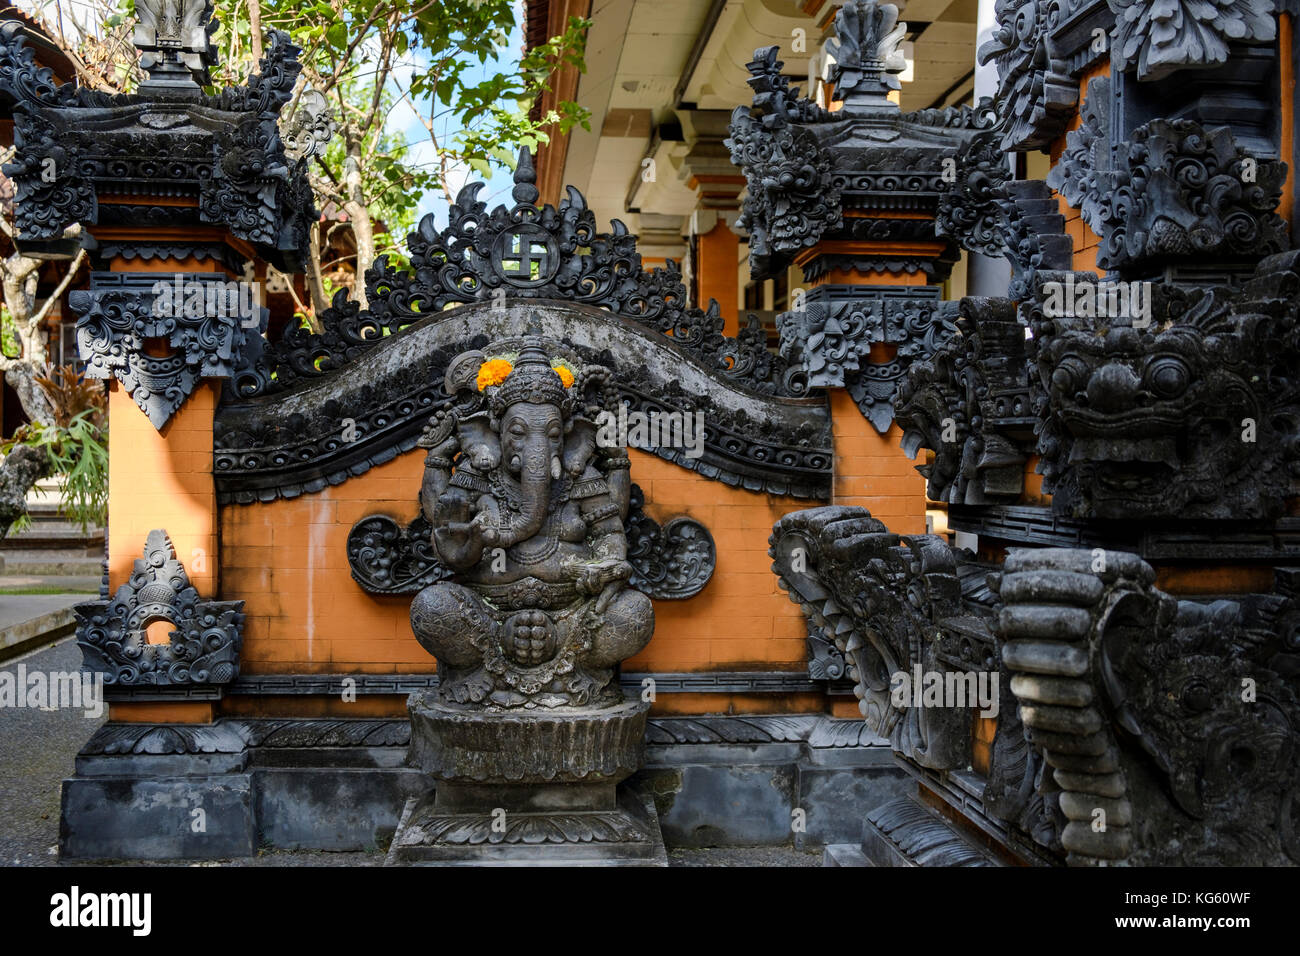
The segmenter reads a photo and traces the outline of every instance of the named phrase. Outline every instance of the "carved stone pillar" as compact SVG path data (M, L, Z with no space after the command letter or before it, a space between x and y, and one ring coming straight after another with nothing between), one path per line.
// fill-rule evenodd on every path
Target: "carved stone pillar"
M897 45L905 32L894 6L857 2L842 7L829 48L836 60L829 76L839 108L831 113L789 89L774 47L757 51L749 67L755 103L734 111L729 144L750 185L740 225L750 234L750 266L755 277L770 276L797 265L806 285L791 296L791 310L778 317L782 354L807 374L809 387L829 390L836 437L835 503L866 506L894 532L917 533L926 530L924 483L900 448L903 433L893 422L893 401L912 361L927 356L952 334L955 304L942 301L942 285L960 255L957 241L937 227L942 199L951 191L959 153L990 127L989 117L968 107L904 113L889 97L905 64Z

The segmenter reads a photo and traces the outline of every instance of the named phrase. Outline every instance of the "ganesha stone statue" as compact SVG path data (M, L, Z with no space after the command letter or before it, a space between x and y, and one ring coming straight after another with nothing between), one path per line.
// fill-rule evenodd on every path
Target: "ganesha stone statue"
M454 576L423 589L412 603L411 620L416 638L438 661L443 701L499 708L609 705L624 700L615 676L616 665L646 645L654 629L651 599L627 586L631 573L624 530L631 484L626 449L598 447L596 418L610 394L608 369L579 363L558 343L530 335L459 355L448 368L446 388L457 400L453 408L431 423L422 441L429 449L421 499L438 557Z
M450 362L444 386L454 401L431 420L420 442L428 451L420 498L438 560L450 574L419 591L411 607L413 635L438 660L438 688L411 695L411 763L433 778L434 792L409 800L389 853L395 863L466 863L499 861L665 863L666 857L651 801L618 785L641 766L648 702L621 689L617 666L646 645L655 627L651 600L628 584L632 574L624 528L631 492L627 451L597 442L597 418L616 398L608 368L587 364L556 340L528 334L463 353Z

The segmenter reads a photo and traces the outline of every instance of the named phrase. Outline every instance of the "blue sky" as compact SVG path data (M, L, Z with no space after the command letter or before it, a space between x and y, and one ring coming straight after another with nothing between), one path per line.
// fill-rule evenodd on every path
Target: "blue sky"
M522 24L522 2L515 2L515 25L509 35L507 44L501 48L499 60L481 66L473 60L473 70L478 76L496 72L503 67L508 68L516 61L523 43ZM419 144L415 148L425 162L431 162L433 151L427 131L417 118L407 109L403 111L394 111L390 119L411 144ZM514 183L509 170L495 170L492 176L487 182L487 187L480 195L490 206L509 201L509 192ZM420 203L417 219L430 212L434 213L439 227L446 226L448 216L448 203L440 191L434 190L424 196ZM473 181L477 176L468 170L463 173L463 182ZM427 101L420 106L427 112Z

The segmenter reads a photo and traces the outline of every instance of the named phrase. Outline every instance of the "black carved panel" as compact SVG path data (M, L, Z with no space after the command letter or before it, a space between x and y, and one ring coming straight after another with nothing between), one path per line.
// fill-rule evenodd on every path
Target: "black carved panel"
M191 583L165 531L155 530L149 533L142 559L136 559L131 577L117 590L112 600L85 603L75 607L78 643L87 669L104 673L105 683L117 687L164 685L225 685L237 678L244 617L242 601L203 601ZM150 644L146 631L154 621L164 621L174 626L168 643Z
M100 193L180 198L181 204L149 206L146 219L127 215L132 224L150 221L177 225L211 223L227 226L234 235L255 243L266 257L283 268L295 268L306 254L308 224L316 218L304 156L287 156L277 126L278 112L290 100L300 68L298 50L284 33L268 30L266 54L247 85L208 96L190 75L206 69L193 52L175 56L178 47L168 44L163 54L151 47L142 60L152 74L137 93L112 95L69 84L55 85L50 70L38 67L18 21L7 21L0 29L0 97L13 108L16 153L3 172L14 182L18 242L36 248L58 240L69 225L119 220L124 211L98 201ZM208 16L192 3L186 10Z
M365 363L351 363L332 376L317 376L289 390L245 399L242 383L259 372L247 366L234 374L230 399L218 411L215 427L214 471L220 500L244 503L312 492L344 481L415 447L420 431L433 413L450 402L442 386L447 364L458 353L485 345L490 336L505 336L536 318L545 333L564 339L585 361L613 368L617 399L632 411L704 413L704 443L698 458L676 448L643 449L713 480L755 491L809 498L828 498L831 467L829 414L824 398L762 398L695 360L691 352L676 348L673 339L594 308L547 302L496 310L490 302L458 308L381 340Z
M810 388L846 388L862 413L882 435L887 432L894 419L893 405L898 388L912 362L929 356L953 334L956 303L940 302L940 289L822 285L808 292L799 309L783 313L777 319L781 340L781 354L803 371ZM892 354L883 361L871 359L874 345L890 346Z
M234 374L248 339L261 339L258 330L266 324L266 309L255 304L243 315L239 286L221 273L94 273L89 290L69 293L69 306L79 314L77 325L78 348L89 378L116 378L157 428L161 429L203 378L226 378ZM165 355L147 347L152 340L166 344Z

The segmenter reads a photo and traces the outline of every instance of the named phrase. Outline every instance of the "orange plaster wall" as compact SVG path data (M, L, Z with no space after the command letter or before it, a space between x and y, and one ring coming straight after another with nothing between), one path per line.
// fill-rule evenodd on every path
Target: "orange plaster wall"
M1079 210L1069 205L1059 193L1054 190L1062 213L1066 219L1066 230L1073 240L1073 269L1099 272L1096 261L1100 239L1082 219ZM1095 78L1109 75L1109 61L1104 61L1083 74L1080 79L1080 106L1085 101L1089 82ZM1066 139L1064 134L1052 144L1050 154L1053 166L1058 162L1065 149ZM1067 132L1077 129L1082 122L1077 111L1069 125Z
M134 561L142 556L147 533L156 528L166 529L193 584L203 597L211 597L217 589L217 509L212 472L212 425L217 395L216 386L209 382L200 385L159 432L115 379L109 385L109 418L111 439L109 465L109 587L114 590L130 577Z
M816 506L817 502L750 492L705 479L656 457L632 449L632 477L645 493L647 514L661 523L682 514L701 521L712 533L717 551L717 565L713 578L700 594L685 601L656 601L656 631L648 647L623 665L627 671L682 671L747 669L802 670L806 665L806 628L801 612L778 587L767 550L773 524L786 513Z
M225 507L221 513L222 597L245 600L244 673L335 672L393 673L430 671L434 662L413 638L408 621L410 598L368 596L351 578L346 559L346 537L352 525L363 516L385 512L403 524L415 517L424 456L417 450L325 491L291 500ZM695 517L710 529L718 549L717 571L704 591L691 600L656 602L656 633L648 648L625 664L626 670L691 671L746 669L803 669L806 655L804 623L800 611L777 587L766 551L772 526L786 512L812 506L815 502L753 493L706 479L650 455L631 450L633 478L646 494L648 513L661 523L680 514Z
M719 219L713 229L698 237L699 278L698 282L700 307L706 307L709 300L714 299L719 303L725 334L734 334L736 329L739 288L737 265L739 237L731 231L723 220Z
M894 422L885 436L880 435L861 413L846 390L832 388L834 467L833 492L835 504L865 507L892 532L902 534L921 534L925 532L925 479L914 469L917 462L907 458L901 449L902 429Z

